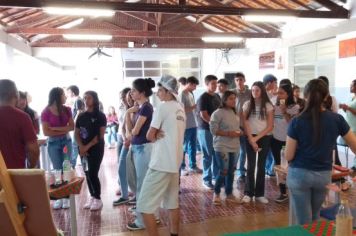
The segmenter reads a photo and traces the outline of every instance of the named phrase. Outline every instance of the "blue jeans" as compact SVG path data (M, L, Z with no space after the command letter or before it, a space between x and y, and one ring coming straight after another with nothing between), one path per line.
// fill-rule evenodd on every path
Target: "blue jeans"
M73 170L75 167L77 162L77 158L79 153L79 147L74 137L72 140L72 148L71 163Z
M67 146L68 151L68 155L69 159L71 157L72 149L72 143L71 139L68 134L67 136L55 137L49 137L47 144L48 150L48 154L52 163L53 169L63 169L64 154L63 151L64 146Z
M225 181L225 191L226 195L228 195L232 194L233 183L234 175L234 170L236 169L237 159L238 161L237 154L238 153L228 152L230 153L226 153L215 151L217 152L215 152L218 165L219 173L217 177L214 190L216 194L220 194L223 181L224 183Z
M265 169L266 167L266 173L269 175L274 175L274 164L275 164L273 155L271 150L270 149L267 155Z
M120 183L121 193L121 197L125 199L128 199L128 183L126 169L126 160L129 149L129 148L124 146L123 143L121 136L120 135L117 149L118 159L118 167L119 165L118 172L118 182Z
M107 131L108 145L111 145L111 140L113 136L115 142L119 141L118 140L117 137L116 126L108 126L106 129Z
M191 169L196 168L196 145L197 133L197 129L195 126L194 128L190 128L185 130L184 138L183 151L184 149L183 155L183 159L181 167L183 170L186 166L185 161L185 156L186 152L188 154L189 162L189 166Z
M297 224L307 224L311 223L319 218L320 214L320 209L325 198L327 193L326 185L331 182L331 171L315 171L299 168L295 168L289 167L288 171L287 182L291 195L290 198L292 205L293 210L295 214L297 220Z
M239 156L238 161L239 159L239 165L237 171L238 176L245 176L246 174L245 161L246 163L246 147L247 137L245 136L240 136L240 149Z
M199 129L198 130L198 137L203 153L203 181L206 183L211 183L213 177L215 180L218 175L219 170L217 167L218 165L216 160L215 153L213 147L213 137L210 131L211 130Z
M150 143L145 143L147 144L137 145L132 145L131 148L135 166L136 172L137 185L136 188L136 199L140 199L140 193L145 176L148 169L151 156L152 144ZM144 227L144 224L142 214L136 211L136 215L135 224L140 227ZM158 208L155 214L154 215L159 216Z

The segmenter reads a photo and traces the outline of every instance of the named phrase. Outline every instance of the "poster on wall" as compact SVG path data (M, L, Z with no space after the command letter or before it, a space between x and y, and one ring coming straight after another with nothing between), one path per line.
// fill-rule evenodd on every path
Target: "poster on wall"
M259 55L259 69L274 68L275 66L275 53L274 51L272 52L264 53Z
M339 44L339 58L343 58L352 57L356 56L356 38L352 38L354 39L349 39L340 41Z

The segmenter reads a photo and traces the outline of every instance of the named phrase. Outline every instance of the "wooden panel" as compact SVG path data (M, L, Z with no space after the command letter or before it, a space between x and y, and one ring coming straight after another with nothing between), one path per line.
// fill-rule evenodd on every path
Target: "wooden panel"
M352 38L354 39L349 39L340 41L339 44L339 58L343 58L352 57L356 56L356 38Z

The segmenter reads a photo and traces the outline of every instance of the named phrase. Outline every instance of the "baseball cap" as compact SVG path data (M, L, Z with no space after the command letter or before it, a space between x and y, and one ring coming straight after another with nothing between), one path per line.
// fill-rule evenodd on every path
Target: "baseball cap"
M170 75L163 75L160 80L159 79L158 85L163 87L169 91L176 99L178 102L178 83L176 78Z

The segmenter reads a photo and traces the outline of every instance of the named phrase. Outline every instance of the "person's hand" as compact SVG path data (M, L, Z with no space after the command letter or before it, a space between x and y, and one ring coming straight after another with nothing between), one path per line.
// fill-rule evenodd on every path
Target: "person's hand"
M135 113L139 110L139 106L136 106L136 105L132 107L127 110L127 113Z
M284 104L280 104L279 106L281 110L282 113L285 114L287 109L286 105Z
M81 145L83 146L79 146L79 155L81 156L85 156L89 153L87 153L89 149L87 145Z
M240 137L242 135L240 130L236 130L232 131L228 131L228 137Z
M349 105L343 104L339 104L339 106L345 113L347 111L349 107L347 106Z
M249 140L250 143L257 143L258 139L257 141L257 136L253 137L252 136Z
M125 138L123 141L123 145L128 148L130 146L131 142L129 139Z
M251 143L250 143L252 147L255 152L258 152L260 148L259 147L257 143L255 142Z
M97 144L99 141L98 137L96 136L90 141L92 142L90 142L92 146Z
M164 137L165 135L163 131L162 130L158 130L157 134L156 135L156 140L158 140Z

